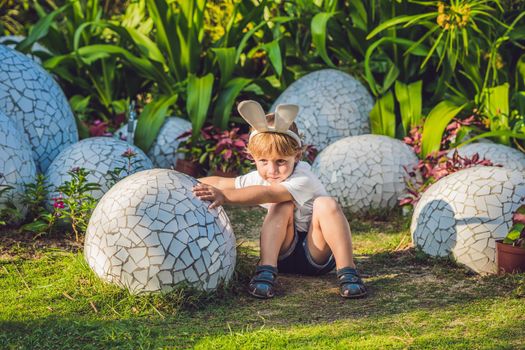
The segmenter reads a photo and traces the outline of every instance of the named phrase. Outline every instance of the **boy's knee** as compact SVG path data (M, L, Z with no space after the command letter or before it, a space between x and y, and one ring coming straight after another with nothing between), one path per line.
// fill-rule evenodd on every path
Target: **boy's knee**
M292 213L295 207L292 201L287 201L285 202L275 203L271 205L268 211L268 214L281 213Z
M313 206L313 210L317 213L328 214L339 213L340 209L340 207L335 198L327 196L323 196L325 197L319 197L314 200Z

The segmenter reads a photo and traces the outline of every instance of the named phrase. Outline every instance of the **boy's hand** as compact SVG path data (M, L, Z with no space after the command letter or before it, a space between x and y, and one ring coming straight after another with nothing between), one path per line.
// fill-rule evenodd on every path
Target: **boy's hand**
M209 209L213 209L218 207L225 203L225 197L221 190L212 186L203 183L199 183L192 188L193 194L201 200L209 201L213 202L209 205Z

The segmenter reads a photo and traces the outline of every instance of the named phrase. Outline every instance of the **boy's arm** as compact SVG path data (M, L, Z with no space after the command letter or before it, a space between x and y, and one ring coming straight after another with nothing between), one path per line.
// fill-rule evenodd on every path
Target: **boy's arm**
M215 208L225 203L229 204L246 205L254 205L268 203L277 203L294 200L292 196L284 186L278 184L270 186L249 186L238 189L226 189L222 190L207 184L202 183L196 185L193 189L193 193L202 200L211 201L210 208Z
M231 189L235 189L235 178L231 178L216 176L208 176L210 177L199 178L198 181L205 184L215 187L221 190Z
M223 190L222 192L225 198L225 203L232 204L251 205L255 205L269 203L277 203L294 200L289 191L282 185L277 184L270 186L261 186L263 185L249 186L238 189L231 189Z

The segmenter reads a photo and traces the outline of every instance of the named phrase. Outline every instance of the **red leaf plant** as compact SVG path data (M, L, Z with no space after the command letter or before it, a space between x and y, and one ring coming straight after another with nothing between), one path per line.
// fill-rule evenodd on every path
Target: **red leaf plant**
M102 136L112 136L112 133L109 132L108 129L109 126L107 122L104 122L98 119L97 119L93 121L93 122L89 127L89 133L91 137Z
M237 127L230 130L223 131L219 128L214 126L207 126L202 128L198 138L192 139L191 137L181 142L178 150L187 155L185 159L198 162L211 172L221 171L224 172L234 172L241 173L251 168L251 159L246 150L249 134L240 132L240 128ZM180 139L190 136L193 133L189 130L178 137Z
M434 183L444 177L457 171L475 166L490 166L495 165L489 160L485 159L481 159L477 153L470 157L461 157L456 149L451 158L448 155L451 145L455 143L461 127L474 125L479 126L480 122L477 119L475 115L463 120L454 119L446 128L440 145L440 150L433 153L421 160L421 151L422 129L421 125L416 126L409 131L409 136L405 137L403 141L410 146L411 146L420 159L416 165L411 169L404 168L408 174L408 178L406 179L408 195L399 200L399 206L410 205L415 207L423 192Z

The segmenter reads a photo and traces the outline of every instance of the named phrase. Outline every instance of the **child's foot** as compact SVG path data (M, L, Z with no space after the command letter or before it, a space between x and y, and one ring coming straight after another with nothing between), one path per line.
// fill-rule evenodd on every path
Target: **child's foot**
M257 265L255 275L251 280L249 284L248 291L252 296L259 298L266 299L274 297L274 284L276 280L278 271L277 268L270 265Z
M366 296L367 294L366 288L356 269L350 267L346 267L337 270L336 272L340 285L340 295L345 298L361 298Z

